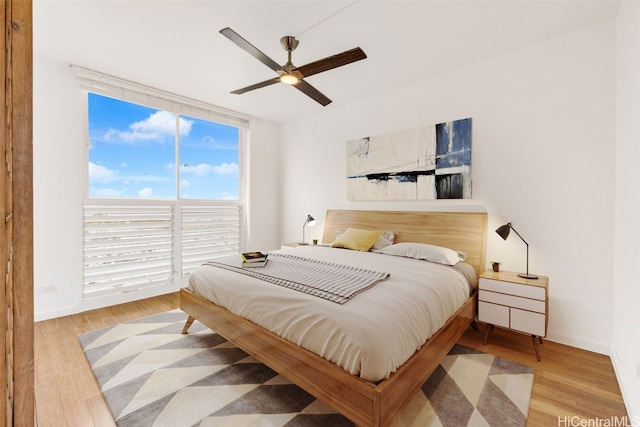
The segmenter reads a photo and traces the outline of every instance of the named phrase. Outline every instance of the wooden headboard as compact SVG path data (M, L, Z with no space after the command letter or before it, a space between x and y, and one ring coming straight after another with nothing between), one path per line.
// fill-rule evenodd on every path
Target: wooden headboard
M371 230L382 230L395 232L395 243L410 242L427 243L465 252L467 256L466 262L472 265L479 276L486 268L486 247L487 213L462 212L388 211L349 210L327 210L323 235L323 243L330 243L334 241L336 230L345 230L350 227Z

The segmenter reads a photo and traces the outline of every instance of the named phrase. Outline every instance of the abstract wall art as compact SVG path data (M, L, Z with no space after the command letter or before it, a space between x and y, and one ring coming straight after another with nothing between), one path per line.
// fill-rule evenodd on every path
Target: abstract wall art
M459 120L376 136L347 141L346 151L347 200L417 200L440 199L471 199L471 143L472 137L471 118Z

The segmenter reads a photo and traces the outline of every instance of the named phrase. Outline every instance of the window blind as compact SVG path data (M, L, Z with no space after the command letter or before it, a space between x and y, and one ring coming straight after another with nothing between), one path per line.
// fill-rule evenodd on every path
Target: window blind
M81 89L111 97L121 99L174 113L226 124L245 129L249 129L250 120L255 120L257 118L217 106L131 81L74 65L69 66L75 75Z

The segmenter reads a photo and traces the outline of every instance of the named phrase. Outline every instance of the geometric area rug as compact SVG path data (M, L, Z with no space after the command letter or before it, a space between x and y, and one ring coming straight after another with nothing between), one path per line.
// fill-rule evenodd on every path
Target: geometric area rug
M196 321L185 335L180 334L188 315L178 309L81 335L79 340L118 427L148 427L330 426L353 426L350 421ZM405 409L393 422L395 427L424 426L525 426L528 413L534 374L531 368L456 344Z

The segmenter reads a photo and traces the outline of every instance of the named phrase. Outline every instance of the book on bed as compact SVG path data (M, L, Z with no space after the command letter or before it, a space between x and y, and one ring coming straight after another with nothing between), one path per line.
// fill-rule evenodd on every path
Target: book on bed
M267 255L259 251L255 251L251 252L246 252L241 254L244 263L262 262L266 261Z
M249 262L245 261L242 263L242 267L245 268L255 268L264 267L267 263L268 260L265 257L265 259L257 261L251 261Z

